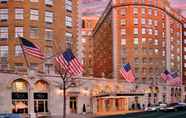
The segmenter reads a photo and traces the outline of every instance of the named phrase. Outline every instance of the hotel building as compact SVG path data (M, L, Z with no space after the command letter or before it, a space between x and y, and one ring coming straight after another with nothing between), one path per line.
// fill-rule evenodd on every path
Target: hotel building
M155 104L160 101L168 103L182 100L181 95L182 90L180 85L176 86L169 85L169 84L162 80L160 76L166 69L171 72L177 72L179 77L182 78L182 21L183 17L173 9L171 8L168 0L111 0L107 7L101 16L96 25L93 32L93 44L94 50L93 61L93 73L95 77L101 77L104 75L105 78L115 79L119 81L117 82L125 81L120 75L119 71L123 64L130 63L133 70L135 74L136 80L134 84L137 88L145 91L146 100L146 104ZM140 83L146 84L141 88L139 87ZM126 82L125 86L128 86L131 84ZM130 87L128 87L127 90L130 90Z
M39 46L46 57L50 57L60 52L65 50L67 48L72 48L74 53L76 54L78 49L77 48L78 26L78 6L79 2L77 1L66 0L62 1L56 0L13 0L15 1L7 0L1 0L0 3L0 62L0 70L15 70L19 72L24 71L26 66L25 62L19 42L18 36L22 36L26 38ZM54 69L53 60L48 60L43 63L39 60L33 57L27 55L30 65L31 69L37 70L43 72L49 73L55 70Z

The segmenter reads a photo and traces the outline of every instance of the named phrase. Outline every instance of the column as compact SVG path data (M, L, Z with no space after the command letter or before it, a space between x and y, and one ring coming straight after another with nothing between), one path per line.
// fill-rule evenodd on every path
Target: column
M28 109L29 117L32 118L36 118L36 115L34 111L34 94L33 85L31 85L31 87L29 89L29 97L28 95L29 99L28 97L29 102L28 100L28 106L29 104Z

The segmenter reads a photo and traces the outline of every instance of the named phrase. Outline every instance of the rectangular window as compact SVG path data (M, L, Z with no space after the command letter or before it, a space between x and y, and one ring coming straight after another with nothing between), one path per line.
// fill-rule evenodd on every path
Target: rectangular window
M68 32L66 32L65 35L66 38L66 42L67 48L71 48L72 46L72 35L73 37L72 33Z
M19 37L19 36L23 37L23 27L16 27L15 30L15 37Z
M186 22L184 25L184 28L186 28Z
M144 7L142 9L141 7L141 11L142 15L145 15L146 10Z
M156 20L154 20L154 26L158 26L158 21Z
M45 55L46 57L50 57L53 56L53 49L50 47L46 47L45 52L46 50Z
M53 73L53 64L45 64L44 70L45 68L45 73L50 74L52 71Z
M8 20L8 9L0 9L0 20Z
M0 27L0 39L8 39L8 27Z
M39 2L39 0L30 0L30 2Z
M54 22L53 21L53 18L54 16L53 12L46 11L45 14L45 22L50 23Z
M54 1L55 0L45 0L45 4L48 5L52 6Z
M148 34L152 35L152 29L148 29Z
M158 16L158 10L156 8L154 11L154 16Z
M148 14L151 15L152 15L152 9L150 7L148 10Z
M154 41L154 45L158 45L158 40L156 38Z
M186 36L186 31L184 31L184 36Z
M126 19L121 19L120 22L121 25L126 25Z
M9 1L7 0L0 0L0 3L7 3Z
M186 63L184 63L184 68L186 68Z
M22 52L23 54L22 49L20 45L16 45L15 48L15 56L22 56Z
M124 8L123 7L120 11L120 15L123 16L127 15L126 14L126 9Z
M146 29L144 28L142 28L142 34L146 34Z
M148 25L152 25L152 19L148 19Z
M134 18L134 24L137 25L138 23L138 18Z
M22 20L24 17L24 9L20 9L19 8L15 9L15 19L20 20Z
M158 36L156 35L158 35L158 30L154 30L154 35Z
M0 57L8 57L8 46L0 46Z
M138 45L138 38L134 38L134 45Z
M146 38L142 38L142 44L145 44L146 40Z
M39 34L39 28L31 27L30 32L30 37L33 38L38 38Z
M139 8L135 7L133 9L133 14L138 14L138 9Z
M52 40L53 38L53 30L51 29L45 29L45 40Z
M121 29L121 35L126 35L126 29Z
M65 0L65 9L69 11L72 11L72 0Z
M126 45L126 40L127 39L123 38L121 40L121 45Z
M65 19L65 25L68 27L72 27L72 17L70 16L66 16Z
M186 55L184 55L184 60L186 60Z
M30 12L30 19L33 20L39 20L39 11L37 10L31 9Z
M141 21L142 25L145 25L146 21L143 17Z
M138 28L134 28L134 34L138 34Z

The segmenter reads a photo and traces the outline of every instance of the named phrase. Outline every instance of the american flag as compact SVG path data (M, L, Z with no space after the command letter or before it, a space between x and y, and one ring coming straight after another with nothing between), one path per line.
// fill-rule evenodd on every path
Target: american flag
M44 54L42 53L40 48L38 48L40 47L36 45L26 39L22 37L19 37L20 40L22 44L22 47L25 53L26 53L33 56L43 60L44 58Z
M61 67L66 70L68 74L73 75L74 75L74 76L82 73L83 71L83 67L82 65L76 57L75 57L70 49L67 49L64 53L60 55L55 58L58 64L60 64Z
M135 77L132 71L130 64L126 64L121 67L120 72L123 78L124 78L129 82L134 82L135 81Z
M162 73L161 74L161 78L166 81L167 80L168 80L172 79L172 75L171 74L168 70L166 70Z
M181 85L182 84L182 80L181 79L178 75L177 72L174 72L171 74L172 78L168 80L168 84L173 85Z

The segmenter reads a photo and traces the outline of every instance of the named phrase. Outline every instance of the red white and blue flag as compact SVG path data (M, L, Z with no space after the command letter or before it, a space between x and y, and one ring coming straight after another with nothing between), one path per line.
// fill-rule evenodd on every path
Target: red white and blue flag
M67 73L74 76L82 73L83 71L83 66L76 57L75 57L70 49L67 49L64 53L56 57L55 59L60 66L67 71Z
M130 65L131 64L126 64L122 66L120 70L120 72L123 78L124 78L129 82L134 82L135 81L135 77Z
M168 79L168 84L171 85L177 85L178 86L182 84L182 80L181 79L178 75L177 72L173 72L171 75L172 77L169 81Z
M23 47L24 52L35 57L43 60L44 58L44 54L42 53L40 48L38 47L40 46L38 46L26 39L22 37L19 37L20 40L22 44L22 49Z
M161 74L161 78L166 81L169 80L173 79L172 75L171 74L168 70L166 70L162 73Z

